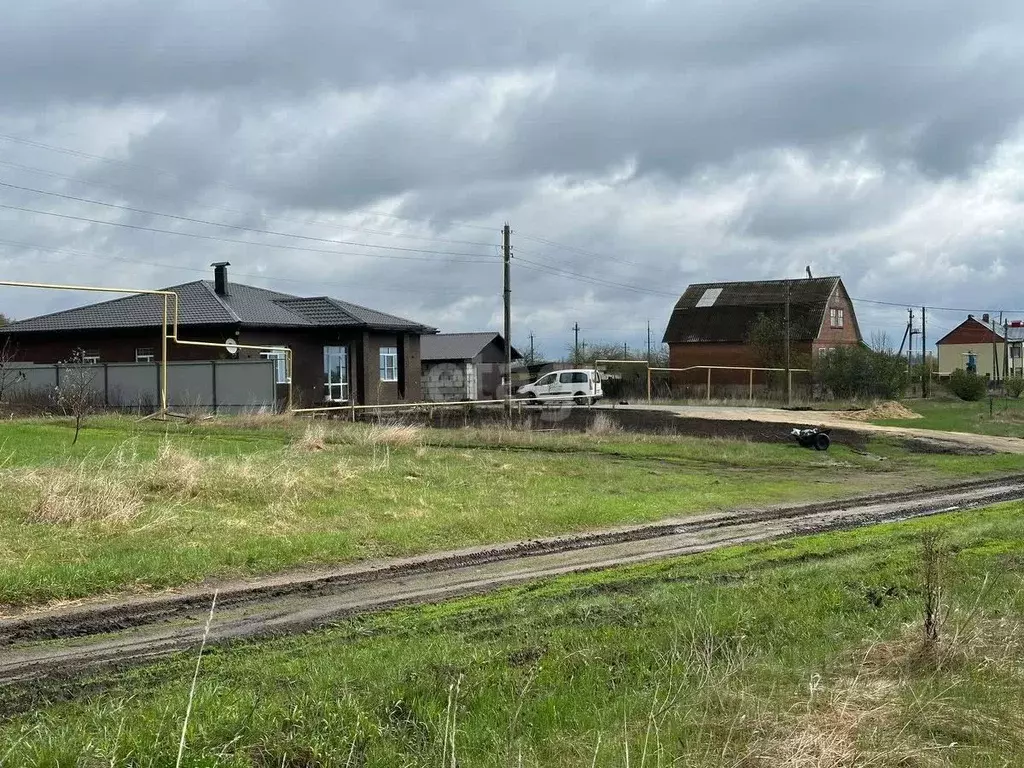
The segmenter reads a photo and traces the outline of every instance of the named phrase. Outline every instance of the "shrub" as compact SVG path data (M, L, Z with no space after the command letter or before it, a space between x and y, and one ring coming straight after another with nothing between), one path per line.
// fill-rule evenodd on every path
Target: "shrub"
M1019 398L1024 391L1024 377L1018 376L1009 377L1005 382L1005 389L1007 396L1015 398Z
M905 359L898 355L885 352L877 352L862 346L846 346L837 348L819 357L814 366L814 378L818 389L838 399L869 398L900 399L908 386L908 373Z
M987 391L987 380L975 373L962 370L956 370L950 375L947 386L952 393L961 399L967 401L976 401L982 399Z

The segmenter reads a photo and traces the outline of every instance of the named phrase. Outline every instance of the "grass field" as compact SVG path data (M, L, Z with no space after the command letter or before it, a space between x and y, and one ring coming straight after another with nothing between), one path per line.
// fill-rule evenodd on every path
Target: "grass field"
M825 455L789 446L618 434L579 435L467 430L430 431L381 425L338 425L329 429L273 419L251 428L240 422L197 425L141 423L107 418L89 423L73 448L70 427L60 422L4 422L0 427L3 462L0 477L0 602L9 608L109 593L158 589L219 578L409 554L661 519L713 509L840 496L995 471L1024 469L1020 457L909 456L882 444L869 456L840 446Z
M208 652L201 665L183 765L194 766L627 766L1004 766L1024 764L1024 504L719 552L659 564L517 588L486 597L356 619L302 637ZM48 705L0 724L0 759L17 766L90 765L158 766L174 764L195 663L195 654L125 674L92 680L78 700ZM922 531L944 530L946 556L939 559L944 610L938 643L922 643Z
M921 399L903 401L908 408L920 414L924 418L909 420L885 420L872 422L881 425L914 427L918 428L1024 438L1024 399L1014 399L1000 397L992 399L991 408L988 398L975 402L967 402L956 399L938 398L925 400Z

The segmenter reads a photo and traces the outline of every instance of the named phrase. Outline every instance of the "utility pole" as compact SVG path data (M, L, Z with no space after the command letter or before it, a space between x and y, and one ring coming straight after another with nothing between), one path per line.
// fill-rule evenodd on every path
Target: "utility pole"
M511 416L512 404L511 398L512 390L512 384L511 302L510 277L511 244L510 239L511 232L510 225L506 222L503 228L503 282L504 316L505 366L506 381L505 392L505 410L506 416Z
M996 326L994 316L990 320L992 335L993 370L993 381L1000 381L998 359Z
M652 361L651 329L650 321L648 318L647 325L647 362L649 368Z
M585 341L581 343L580 351L581 357L578 364L582 364L586 355L586 345Z
M624 342L623 347L623 359L626 360L628 359L628 346L626 342Z
M785 384L786 390L787 404L792 406L792 386L791 363L791 296L790 283L788 280L786 284L785 309L785 373L786 379Z
M908 309L909 320L908 321L908 375L912 373L912 356L914 331L913 326L914 314L913 309Z
M921 310L921 329L922 343L921 343L923 363L922 370L922 397L926 399L929 395L928 391L930 382L930 366L928 358L926 328L926 307L922 306Z
M530 345L530 363L531 365L535 364L535 359L534 340L535 336L532 330L529 335Z
M580 354L580 349L579 334L580 328L578 322L576 322L573 327L574 335L574 358L573 363L577 364L581 361Z

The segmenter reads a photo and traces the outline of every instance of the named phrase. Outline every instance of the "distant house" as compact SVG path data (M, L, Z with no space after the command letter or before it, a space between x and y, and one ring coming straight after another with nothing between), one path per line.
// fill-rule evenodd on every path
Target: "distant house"
M766 281L703 283L689 286L676 304L662 340L669 345L670 367L715 366L744 368L766 367L763 353L751 342L751 331L763 315L782 324L788 297L791 333L791 359L807 361L839 346L862 344L862 338L852 302L840 278L832 277ZM715 383L747 383L749 375L747 371L715 372ZM702 370L685 375L673 374L676 382L699 382L707 374ZM763 377L755 376L756 381L764 381Z
M422 364L422 380L421 389L426 400L435 402L495 399L504 396L502 381L505 358L505 341L501 334L490 332L477 333L454 333L429 335L421 338L420 356ZM512 361L522 361L522 355L513 346L511 353Z
M1019 325L1012 326L1012 340L1008 351L1003 333L1010 334L1011 329L994 324L988 314L983 314L980 320L969 314L964 321L937 342L938 358L938 375L947 376L956 370L968 370L998 381L1008 362L1013 369L1021 370L1020 352L1024 329Z
M400 403L421 401L420 339L437 331L426 325L326 296L302 297L228 281L227 262L215 263L214 281L196 281L166 288L178 294L180 307L179 334L185 339L221 343L230 340L250 346L287 346L293 353L292 387L295 405ZM74 349L82 349L87 363L156 363L160 358L163 301L160 296L139 294L23 320L0 327L0 341L10 339L19 361L52 364L68 359ZM224 348L169 344L169 361L269 358L274 360L279 393L287 390L288 374L284 352L239 349L233 356Z

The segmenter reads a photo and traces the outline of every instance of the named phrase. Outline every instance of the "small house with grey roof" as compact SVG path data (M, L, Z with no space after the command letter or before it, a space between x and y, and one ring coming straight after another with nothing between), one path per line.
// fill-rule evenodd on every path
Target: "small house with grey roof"
M241 345L290 347L293 356L292 379L294 405L412 403L422 400L420 351L421 337L437 333L433 327L327 296L303 297L228 281L228 262L214 263L214 281L200 280L166 288L179 296L179 333L186 339L222 343L230 339ZM160 357L163 300L157 295L138 294L18 321L0 328L0 338L9 339L18 361L51 365L70 358L73 351L81 348L88 363L157 362ZM283 352L238 349L233 356L225 349L171 344L167 350L170 362L263 357L275 359L276 377L282 397L289 380Z
M505 339L501 334L494 332L478 332L474 333L446 333L421 337L422 391L425 399L434 402L443 402L496 399L504 396L503 373L505 362ZM510 357L514 363L523 360L522 356L513 346Z
M793 366L805 365L836 347L863 343L852 301L839 276L786 280L703 283L690 285L673 308L663 340L669 347L670 367L678 369L706 366L729 368L761 368L779 365L779 360L766 360L764 351L753 342L752 330L763 316L782 329L787 302L790 315L791 358ZM748 384L749 371L715 371L713 381L717 384ZM699 383L706 380L706 371L702 369L682 374L673 374L673 383ZM767 377L757 374L753 380L763 384Z

